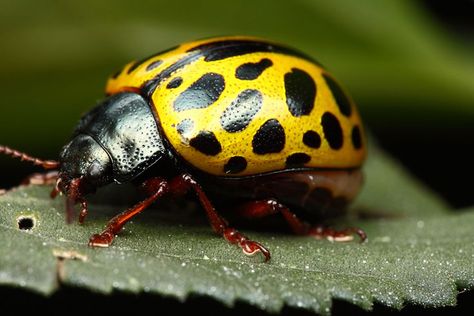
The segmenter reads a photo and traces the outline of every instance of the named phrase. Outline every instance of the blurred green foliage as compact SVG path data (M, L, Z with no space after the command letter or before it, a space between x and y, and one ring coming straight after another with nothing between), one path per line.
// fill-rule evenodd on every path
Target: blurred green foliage
M416 2L407 0L352 1L348 0L326 1L305 0L291 1L264 0L260 1L123 1L8 1L2 0L0 12L1 65L0 72L0 143L8 144L39 155L56 156L60 147L68 138L80 115L92 107L103 95L103 90L107 76L130 60L140 58L184 41L217 35L234 34L255 35L286 43L310 54L327 66L350 90L369 124L395 130L410 125L434 128L441 122L451 124L472 123L474 119L474 61L470 56L471 51L452 42Z

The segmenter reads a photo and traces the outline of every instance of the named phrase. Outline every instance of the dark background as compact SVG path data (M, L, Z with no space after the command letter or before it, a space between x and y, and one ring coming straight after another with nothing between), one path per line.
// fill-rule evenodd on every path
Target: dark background
M195 2L191 5L186 2L145 2L139 6L135 3L119 1L102 4L86 1L81 5L70 5L58 2L45 2L38 8L36 2L9 5L0 12L1 61L0 82L0 142L41 157L55 158L79 117L100 99L107 76L131 59L140 58L183 41L220 34L246 34L272 38L299 48L311 54L328 66L353 95L371 132L382 146L455 207L460 208L474 205L473 183L474 173L474 2L469 0L449 1L369 1L380 14L363 16L364 11L354 11L341 0L332 8L322 4L308 5L309 1L294 1L295 9L276 1L267 1L255 8L251 2ZM48 299L18 290L0 289L1 300L17 310L27 310L32 307L55 311L58 307L75 306L85 312L92 307L110 311L118 311L129 305L151 307L157 314L168 307L175 311L206 310L225 314L234 313L259 314L256 309L243 305L232 311L208 299L192 298L189 304L183 305L171 299L121 294L109 298L74 289L68 289ZM0 187L11 187L36 169L0 156ZM439 309L434 313L449 312L463 313L473 308L473 292L460 295L460 307ZM363 312L345 303L336 302L335 314ZM403 312L409 314L434 312L410 306ZM389 315L393 312L377 306L376 311ZM403 11L393 7L394 2L402 3ZM376 29L389 30L387 34L378 34ZM293 314L299 311L288 309L285 314Z

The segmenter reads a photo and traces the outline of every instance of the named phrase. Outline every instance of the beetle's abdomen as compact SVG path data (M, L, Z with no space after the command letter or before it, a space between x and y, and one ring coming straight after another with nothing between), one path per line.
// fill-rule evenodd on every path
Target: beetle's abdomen
M317 63L287 48L259 40L246 38L218 38L180 45L175 49L137 64L129 64L118 77L109 81L108 92L113 93L122 89L141 88L142 92L149 95L164 134L176 152L190 164L208 174L232 177L240 177L303 167L310 168L335 168L342 169L360 167L366 155L364 135L360 118L354 104L332 77Z
M343 212L346 205L354 199L361 187L363 178L362 173L358 168L353 170L306 170L281 172L259 176L238 179L226 178L208 180L204 179L200 180L206 190L212 194L215 200L223 199L224 201L235 200L235 202L226 204L238 205L247 201L274 199L287 206L293 211L297 212L300 217L312 222L316 222L322 218L337 216Z

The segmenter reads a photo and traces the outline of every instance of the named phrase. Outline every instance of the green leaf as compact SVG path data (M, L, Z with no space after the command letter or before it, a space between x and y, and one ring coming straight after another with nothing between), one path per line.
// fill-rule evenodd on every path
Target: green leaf
M446 211L445 204L415 181L390 159L374 148L367 166L367 185L355 208L381 215L383 219L349 221L344 224L361 226L368 233L369 241L362 244L354 242L344 244L274 233L245 231L248 236L265 244L272 251L272 261L266 264L244 256L238 248L228 244L221 238L213 234L206 222L181 206L162 206L160 211L148 210L127 226L109 249L93 249L86 246L89 236L100 231L106 221L124 207L92 204L90 216L85 225L64 225L63 199L49 200L49 187L28 187L15 190L0 198L0 284L23 287L48 295L66 285L87 288L95 292L110 293L116 290L130 292L149 292L185 300L191 294L210 296L231 307L235 301L243 301L267 311L277 312L285 305L308 309L329 315L333 299L343 299L370 311L375 302L398 309L408 303L429 306L455 305L458 290L472 288L474 284L474 238L471 224L474 220L474 210L453 215ZM19 225L32 224L23 218L31 218L34 225L30 230L19 229Z

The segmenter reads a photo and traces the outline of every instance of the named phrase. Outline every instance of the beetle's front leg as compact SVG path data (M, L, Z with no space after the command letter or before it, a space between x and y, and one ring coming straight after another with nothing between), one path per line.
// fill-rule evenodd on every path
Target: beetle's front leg
M58 171L54 170L56 171L51 171L43 173L34 173L30 175L21 182L21 185L50 185L55 184L57 180L59 175Z
M169 190L169 186L167 181L161 178L153 178L144 182L143 186L146 192L150 192L151 194L148 198L142 201L131 208L114 217L107 225L105 229L99 234L92 235L89 241L89 246L98 247L107 247L111 245L116 235L118 234L125 224L148 207L159 198L166 194Z
M50 172L40 173L34 173L25 178L20 184L19 186L38 185L50 185L55 184L58 178L58 171L48 171ZM4 189L0 189L0 195L7 193L10 190Z
M60 164L58 161L48 160L44 160L31 156L30 155L7 146L0 145L0 154L6 155L15 158L28 162L41 167L47 170L59 169ZM33 184L37 185L54 184L58 177L58 171L52 171L45 173L35 173L31 175L22 182L21 185L26 185ZM5 194L9 190L0 189L0 195Z

